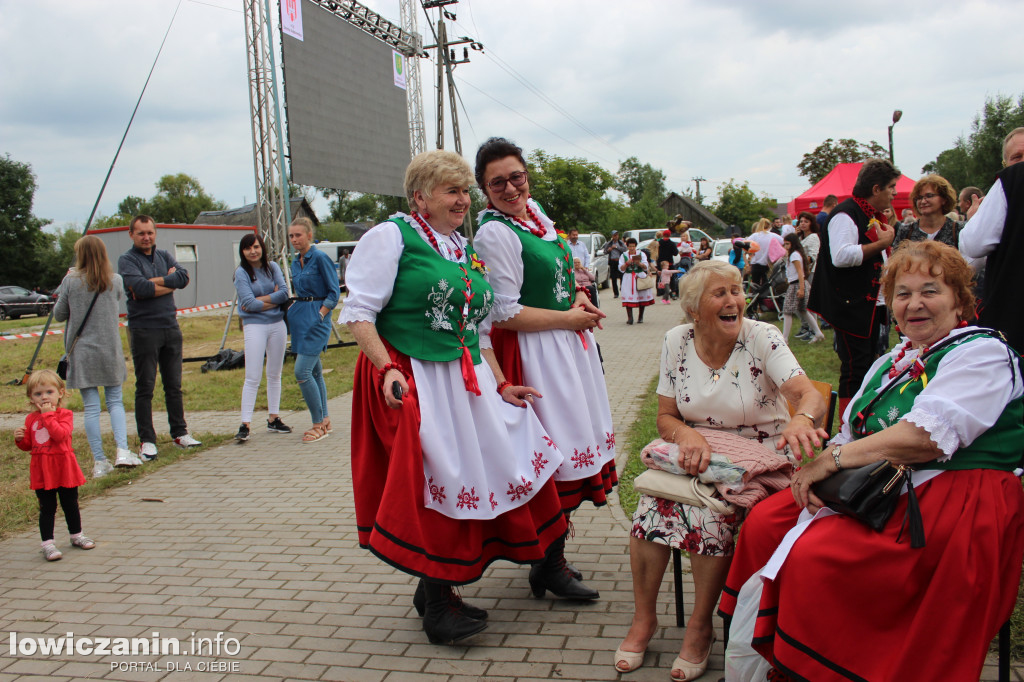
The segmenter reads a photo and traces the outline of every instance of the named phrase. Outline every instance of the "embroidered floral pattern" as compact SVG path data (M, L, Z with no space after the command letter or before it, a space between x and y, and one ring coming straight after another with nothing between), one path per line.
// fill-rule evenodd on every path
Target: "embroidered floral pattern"
M469 509L478 509L478 503L480 499L475 493L475 488L472 488L467 492L464 486L457 497L458 501L456 507L460 509L466 508Z
M454 330L448 317L455 307L449 302L449 295L454 291L447 280L441 279L431 290L428 299L430 306L425 314L430 321L431 330Z
M573 469L593 466L595 461L595 455L589 446L583 451L576 449L571 459L573 463Z
M479 324L486 316L492 307L493 301L493 292L488 289L483 291L483 305L479 308L469 314L467 319L466 326L466 331L477 332Z
M895 406L891 406L887 414L887 419L890 426L898 422L901 415L899 408Z
M555 448L556 447L552 439L549 437L545 435L546 436L542 436L543 439L549 447Z
M560 259L555 258L555 279L554 292L556 302L560 302L570 297L567 285L567 279L566 274L561 266Z
M491 506L492 512L498 505L498 503L495 498L494 492L493 491L489 493L489 502Z
M615 447L616 441L614 433L606 432L606 446L610 449Z
M428 481L428 486L433 503L441 504L446 500L445 487L434 484L433 477L430 477Z
M533 467L535 477L539 477L541 473L549 462L549 460L543 458L542 453L535 451L531 463Z
M521 477L522 484L509 483L509 488L506 492L512 502L516 501L532 492L532 481L527 481L526 477Z

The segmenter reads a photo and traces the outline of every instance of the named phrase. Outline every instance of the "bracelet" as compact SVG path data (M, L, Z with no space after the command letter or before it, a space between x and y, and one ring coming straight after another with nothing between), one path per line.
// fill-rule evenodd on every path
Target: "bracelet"
M502 382L497 386L497 392L500 396L506 388L513 386L512 382L506 380Z
M795 416L802 416L808 418L810 421L812 426L816 425L818 420L809 413L805 412L801 412L794 415Z
M593 302L591 296L590 292L587 288L577 285L575 290L577 293L581 292L585 294L590 301Z
M384 383L384 378L387 372L393 369L399 371L404 378L408 379L408 376L401 366L395 362L389 362L379 370L379 388L383 391Z
M834 448L831 453L836 466L836 472L842 471L843 468L840 462L841 445Z

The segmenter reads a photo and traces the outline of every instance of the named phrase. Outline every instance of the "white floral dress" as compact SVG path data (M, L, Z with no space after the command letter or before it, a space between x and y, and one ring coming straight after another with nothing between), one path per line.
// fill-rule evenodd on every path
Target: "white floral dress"
M686 425L722 429L773 447L772 442L784 429L789 420L788 405L780 390L782 384L794 377L805 373L783 340L778 329L771 324L744 319L733 353L721 368L710 368L698 356L694 342L693 324L680 325L667 332L663 348L658 395L674 398ZM733 552L736 534L742 519L742 511L727 516L705 509L643 494L633 517L632 536L709 556L730 556ZM790 456L787 449L780 456Z

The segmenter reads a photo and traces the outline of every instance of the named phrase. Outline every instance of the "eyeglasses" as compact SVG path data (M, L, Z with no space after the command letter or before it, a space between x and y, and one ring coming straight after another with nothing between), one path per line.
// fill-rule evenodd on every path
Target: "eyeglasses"
M500 192L504 190L507 183L511 183L516 188L522 187L528 180L528 172L524 170L515 172L511 174L506 178L500 177L494 178L486 183L488 188L496 192Z
M932 200L939 197L939 195L935 193L928 193L926 194L922 194L917 197L915 201L928 200Z

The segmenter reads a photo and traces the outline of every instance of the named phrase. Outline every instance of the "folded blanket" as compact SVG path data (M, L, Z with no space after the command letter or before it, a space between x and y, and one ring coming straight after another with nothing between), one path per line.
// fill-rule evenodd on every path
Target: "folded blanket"
M714 482L718 494L725 500L740 507L750 509L758 502L773 493L788 487L793 473L793 465L788 459L754 440L721 430L697 427L697 431L707 440L713 454L723 455L733 463L746 470L741 487L721 482ZM656 448L664 450L664 455L672 445L659 438L646 446L641 454L642 461L649 468L669 471L675 473L670 466L662 466L650 453Z

